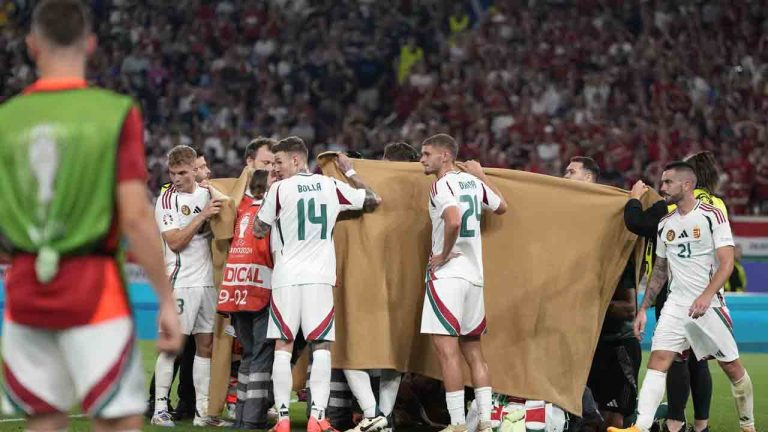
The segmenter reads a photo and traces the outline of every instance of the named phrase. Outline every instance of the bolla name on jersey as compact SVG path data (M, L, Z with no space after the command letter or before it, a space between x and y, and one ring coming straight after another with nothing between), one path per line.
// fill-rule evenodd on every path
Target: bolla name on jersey
M228 264L224 271L224 279L222 285L227 286L244 286L267 287L264 283L264 279L269 279L271 271L268 268L254 264Z
M476 183L473 179L469 181L459 181L459 185L462 190L467 189L476 189L477 187Z
M313 185L298 185L298 192L301 193L315 191L320 191L321 189L321 183L317 183Z

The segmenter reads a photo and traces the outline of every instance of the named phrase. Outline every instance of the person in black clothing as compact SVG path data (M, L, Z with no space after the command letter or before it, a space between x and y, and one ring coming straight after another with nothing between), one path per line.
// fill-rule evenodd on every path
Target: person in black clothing
M709 413L712 391L712 380L707 361L699 361L692 355L688 355L686 359L674 362L667 373L667 388L668 412L665 420L661 421L658 430L674 432L686 430L685 419L685 409L690 391L693 396L694 414L697 421L706 421L709 417ZM662 198L644 211L640 199L648 189L643 181L638 181L631 189L629 201L625 204L624 219L627 229L637 235L646 238L645 266L649 277L656 256L654 252L656 248L657 230L660 219L669 212L666 203ZM656 298L655 316L658 320L668 293L665 286ZM709 430L705 428L696 432L701 432Z

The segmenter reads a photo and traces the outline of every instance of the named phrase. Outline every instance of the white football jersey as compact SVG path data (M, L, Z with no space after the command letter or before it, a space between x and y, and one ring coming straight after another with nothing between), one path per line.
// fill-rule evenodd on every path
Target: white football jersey
M210 241L212 236L208 222L204 223L186 247L179 253L172 251L164 241L164 254L167 273L173 287L196 287L213 286L213 274ZM165 190L157 200L155 212L156 223L161 233L176 229L181 229L185 227L203 210L210 200L210 195L208 189L197 186L192 193L182 193L172 186Z
M272 288L278 288L283 286L307 284L325 284L336 285L336 264L335 249L332 236L337 217L340 211L362 209L366 193L364 189L356 189L344 183L327 176L307 173L300 173L289 178L276 182L270 187L257 216L261 221L272 226L272 238L278 238L271 246L274 250L274 267L272 275Z
M657 256L668 259L669 277L669 295L666 303L689 306L703 293L718 268L716 249L727 246L735 246L729 222L720 210L698 200L696 205L692 211L684 216L680 214L678 209L661 219L658 228ZM713 307L723 307L721 296L715 295L712 302Z
M452 206L458 207L461 219L460 231L452 252L460 254L436 270L435 275L427 275L438 278L459 278L464 279L475 285L483 285L483 267L481 234L480 225L482 210L487 209L494 211L499 207L501 200L485 183L470 174L458 171L452 171L447 173L433 184L429 200L429 212L432 224L432 255L442 254L444 239L444 222L442 216L445 209Z

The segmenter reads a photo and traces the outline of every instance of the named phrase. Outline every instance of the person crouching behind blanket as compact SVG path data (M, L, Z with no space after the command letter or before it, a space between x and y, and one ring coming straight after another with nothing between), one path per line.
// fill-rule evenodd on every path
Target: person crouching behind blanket
M238 372L237 401L235 412L235 427L243 429L267 429L267 412L271 404L271 371L274 354L274 341L266 338L269 313L269 304L271 296L270 285L273 264L270 249L269 237L257 239L250 228L261 205L263 197L268 186L269 172L265 170L255 170L249 184L250 194L246 193L238 207L234 236L230 247L217 307L217 312L230 314L236 335L243 347L243 354Z

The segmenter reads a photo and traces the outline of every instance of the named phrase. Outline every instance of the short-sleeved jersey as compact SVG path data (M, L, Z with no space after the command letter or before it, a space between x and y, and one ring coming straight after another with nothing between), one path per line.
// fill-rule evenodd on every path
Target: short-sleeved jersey
M167 273L173 287L194 287L213 286L213 273L210 247L211 233L209 225L205 222L186 247L178 253L173 251L164 242L164 254ZM210 192L205 188L197 186L192 193L184 193L179 191L174 187L167 188L157 200L155 212L156 223L161 233L176 229L183 229L205 208L210 199Z
M679 209L662 218L658 226L657 256L668 260L669 276L669 292L667 303L689 306L703 293L718 267L716 252L718 248L734 245L731 229L727 219L720 210L698 200L692 211L684 216L679 213ZM718 307L723 305L720 296L714 296L712 304Z
M429 200L429 212L432 224L432 255L442 253L444 241L444 222L442 216L446 208L453 206L458 207L461 220L460 231L452 252L460 254L428 276L436 278L462 278L475 285L483 285L483 268L481 234L480 226L482 210L487 209L494 211L499 207L501 200L485 183L470 174L458 171L452 171L447 173L432 185Z
M327 284L334 285L336 280L336 263L335 250L332 235L338 214L342 211L362 209L366 193L364 189L355 189L344 183L327 176L305 173L299 173L289 178L276 182L271 186L257 215L261 221L272 226L272 237L278 237L272 244L274 251L274 267L272 275L272 288L279 288L285 286L307 284Z

